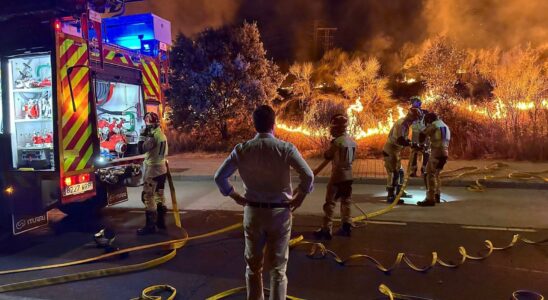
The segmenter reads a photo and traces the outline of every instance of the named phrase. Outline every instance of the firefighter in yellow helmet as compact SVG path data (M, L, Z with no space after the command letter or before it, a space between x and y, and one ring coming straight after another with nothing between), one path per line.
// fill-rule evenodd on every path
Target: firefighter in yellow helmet
M417 203L420 206L433 206L441 201L441 189L440 173L447 161L448 157L448 150L450 139L450 129L435 113L431 112L426 114L424 118L426 127L421 133L420 138L421 144L426 138L430 138L431 148L431 155L428 162L426 171L427 191L426 199Z
M347 134L348 118L341 114L338 114L332 117L330 127L330 133L333 139L329 148L325 153L324 158L332 162L332 167L331 176L327 188L325 202L323 206L324 214L323 223L321 228L314 232L315 237L319 239L323 238L332 239L333 216L337 200L340 200L340 207L342 223L341 234L346 236L350 236L352 227L351 208L351 199L353 178L352 171L352 165L355 158L357 145L355 141Z
M145 205L146 213L146 223L144 227L137 230L137 235L144 235L154 233L159 229L165 229L165 217L167 210L165 203L164 191L167 169L165 158L168 153L168 148L167 139L160 126L160 121L158 115L152 112L147 112L144 118L147 127L140 134L138 146L140 152L145 154L144 166L145 170L144 175L144 184L142 196L142 200Z
M404 147L408 147L412 145L408 137L409 135L409 129L412 123L420 118L421 112L419 108L410 108L406 116L396 121L390 131L386 142L383 149L383 154L387 175L387 202L392 203L399 192L403 183L404 173L401 163L401 152ZM404 191L402 197L408 197ZM399 199L399 204L403 204L403 200Z

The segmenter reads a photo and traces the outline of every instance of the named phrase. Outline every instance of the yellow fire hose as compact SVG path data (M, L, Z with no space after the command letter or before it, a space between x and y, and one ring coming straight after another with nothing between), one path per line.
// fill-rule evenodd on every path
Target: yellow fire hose
M515 181L525 182L535 180L539 180L546 183L548 182L548 177L542 176L544 174L548 174L548 170L546 170L535 172L526 172L511 170L510 169L506 175L500 175L496 176L491 174L508 169L509 169L509 165L504 163L497 162L488 165L483 168L473 167L464 167L453 170L442 172L440 176L443 181L453 181L467 176L480 175L484 175L483 177L476 179L475 183L467 187L468 191L481 192L485 191L485 187L482 182L499 179L505 179Z
M172 198L173 210L176 226L180 228L184 234L183 238L129 248L90 258L65 263L11 270L0 271L1 275L71 266L103 260L107 258L117 256L121 254L161 247L165 249L171 249L169 253L161 257L142 263L120 267L88 271L61 276L20 282L0 286L0 293L40 287L69 282L94 278L116 275L148 269L162 264L175 257L177 249L181 248L189 241L209 237L240 228L243 223L238 223L215 231L193 237L189 237L187 233L181 226L180 216L178 211L174 186L168 165L168 179ZM352 260L367 259L373 262L378 269L385 272L389 272L400 265L402 260L413 270L423 272L433 267L436 263L442 266L454 268L464 263L466 259L479 260L487 258L495 250L503 250L512 247L520 240L528 244L539 244L547 241L534 242L515 234L512 242L507 246L499 248L495 247L489 240L485 241L488 251L486 255L480 256L469 256L463 246L459 247L459 251L462 257L460 262L456 264L447 263L439 259L436 252L432 252L432 261L430 265L425 267L418 267L402 253L398 254L396 260L391 267L385 267L373 257L363 254L355 254L343 260L334 252L326 248L323 244L304 241L302 235L290 240L290 247L310 246L308 257L325 257L330 254L338 264L345 265ZM172 300L176 295L176 289L167 285L155 285L143 290L139 299L162 300L161 296L151 295L160 291L167 291L172 294L165 299ZM359 221L383 214L393 209L399 200L407 184L408 176L406 176L401 190L392 204L384 209L353 218L353 221ZM416 297L393 293L384 285L380 285L379 290L392 299L425 299ZM207 299L222 299L231 295L245 291L245 287L240 287L214 295ZM317 175L329 162L325 161L314 171ZM518 174L514 176L525 178L530 175ZM288 295L288 299L300 300L299 298Z

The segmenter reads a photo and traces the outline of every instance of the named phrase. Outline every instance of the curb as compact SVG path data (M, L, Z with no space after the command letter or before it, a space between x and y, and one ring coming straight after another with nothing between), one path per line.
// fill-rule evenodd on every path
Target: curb
M500 188L521 189L525 189L548 190L548 184L544 183L536 182L501 181L500 181L482 181L481 184L488 188ZM172 178L176 181L188 181L193 182L214 181L214 175L185 175L182 173L173 173ZM384 185L386 184L386 179L382 178L374 178L363 177L354 179L354 184L361 184ZM443 182L443 186L460 187L467 187L475 183L475 180L453 180L451 181ZM424 186L424 182L422 178L410 178L408 182L408 186ZM328 183L330 177L316 177L314 181L316 183ZM236 175L231 177L231 181L241 181L240 177ZM292 177L292 182L298 182L299 178L297 177Z

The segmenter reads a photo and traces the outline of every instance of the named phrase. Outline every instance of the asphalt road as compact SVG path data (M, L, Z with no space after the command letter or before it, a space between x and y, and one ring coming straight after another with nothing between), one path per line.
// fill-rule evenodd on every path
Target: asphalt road
M358 261L347 266L341 266L331 259L312 259L306 256L307 248L291 250L288 272L290 295L308 299L385 299L378 291L379 284L384 283L396 292L432 299L509 299L513 290L530 289L548 295L548 247L520 243L511 249L495 252L483 261L469 261L455 270L438 266L421 274L403 265L391 273L383 273L366 261ZM171 284L179 291L176 299L203 299L225 290L244 285L243 239L240 229L202 240L194 241L185 246L172 261L151 270L124 275L57 285L43 288L0 294L0 299L128 299L138 296L144 287L155 284ZM339 236L324 244L343 258L357 253L368 254L387 266L392 264L398 252L404 252L419 266L429 264L433 250L445 261L457 261L460 257L457 247L464 246L469 254L474 255L484 248L484 240L489 239L496 246L508 245L515 231L499 227L481 229L463 224L442 224L434 222L399 221L374 221L355 229L351 238ZM117 247L125 247L175 238L180 235L171 224L168 232L152 236L136 237L134 231L142 224L143 214L130 207L121 209L107 208L101 217L93 222L67 217L50 227L0 241L0 266L2 270L62 262L96 255L103 252L94 246L92 235L99 227L108 226L117 231ZM128 258L111 260L68 268L0 276L0 285L9 283L145 261L163 254L159 249L131 254ZM190 210L183 213L183 225L192 236L211 231L241 221L241 211ZM321 221L320 216L297 214L294 220L293 236L303 234L306 240L312 240L311 233ZM548 237L548 230L540 227L517 232L535 241ZM242 294L229 299L243 299Z
M464 187L442 187L442 204L435 207L419 207L414 205L425 198L425 190L423 186L410 186L407 190L413 197L404 200L410 205L399 206L389 213L378 217L379 220L429 223L452 224L494 227L525 228L541 228L548 229L548 211L546 207L548 199L548 190L495 188L487 188L485 192L470 192ZM179 208L190 210L216 210L241 211L241 207L229 198L221 195L212 180L202 180L190 181L174 181ZM385 186L370 184L353 184L353 201L365 212L375 211L383 208L387 205L384 200L386 196ZM315 183L313 192L309 195L297 213L307 215L319 216L323 214L322 207L326 190L326 183ZM114 207L118 207L142 210L143 205L140 199L141 188L134 188L129 190L130 200ZM234 185L237 190L242 191L242 182L235 180ZM353 215L358 215L359 211L354 207ZM172 205L168 197L168 206Z

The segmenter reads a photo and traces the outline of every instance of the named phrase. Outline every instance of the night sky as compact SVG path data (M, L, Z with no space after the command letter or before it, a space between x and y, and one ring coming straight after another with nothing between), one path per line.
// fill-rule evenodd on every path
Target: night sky
M267 51L277 61L290 63L295 60L309 60L313 51L313 35L315 22L326 27L336 27L335 46L348 51L363 51L381 58L399 51L405 43L417 45L429 37L437 35L447 35L466 47L509 47L530 42L535 44L548 42L548 19L545 14L548 9L548 1L544 0L523 1L519 0L392 0L385 1L373 0L146 0L140 3L128 4L127 13L152 12L171 21L174 32L180 32L192 36L207 27L217 27L228 24L239 24L244 20L257 22Z

